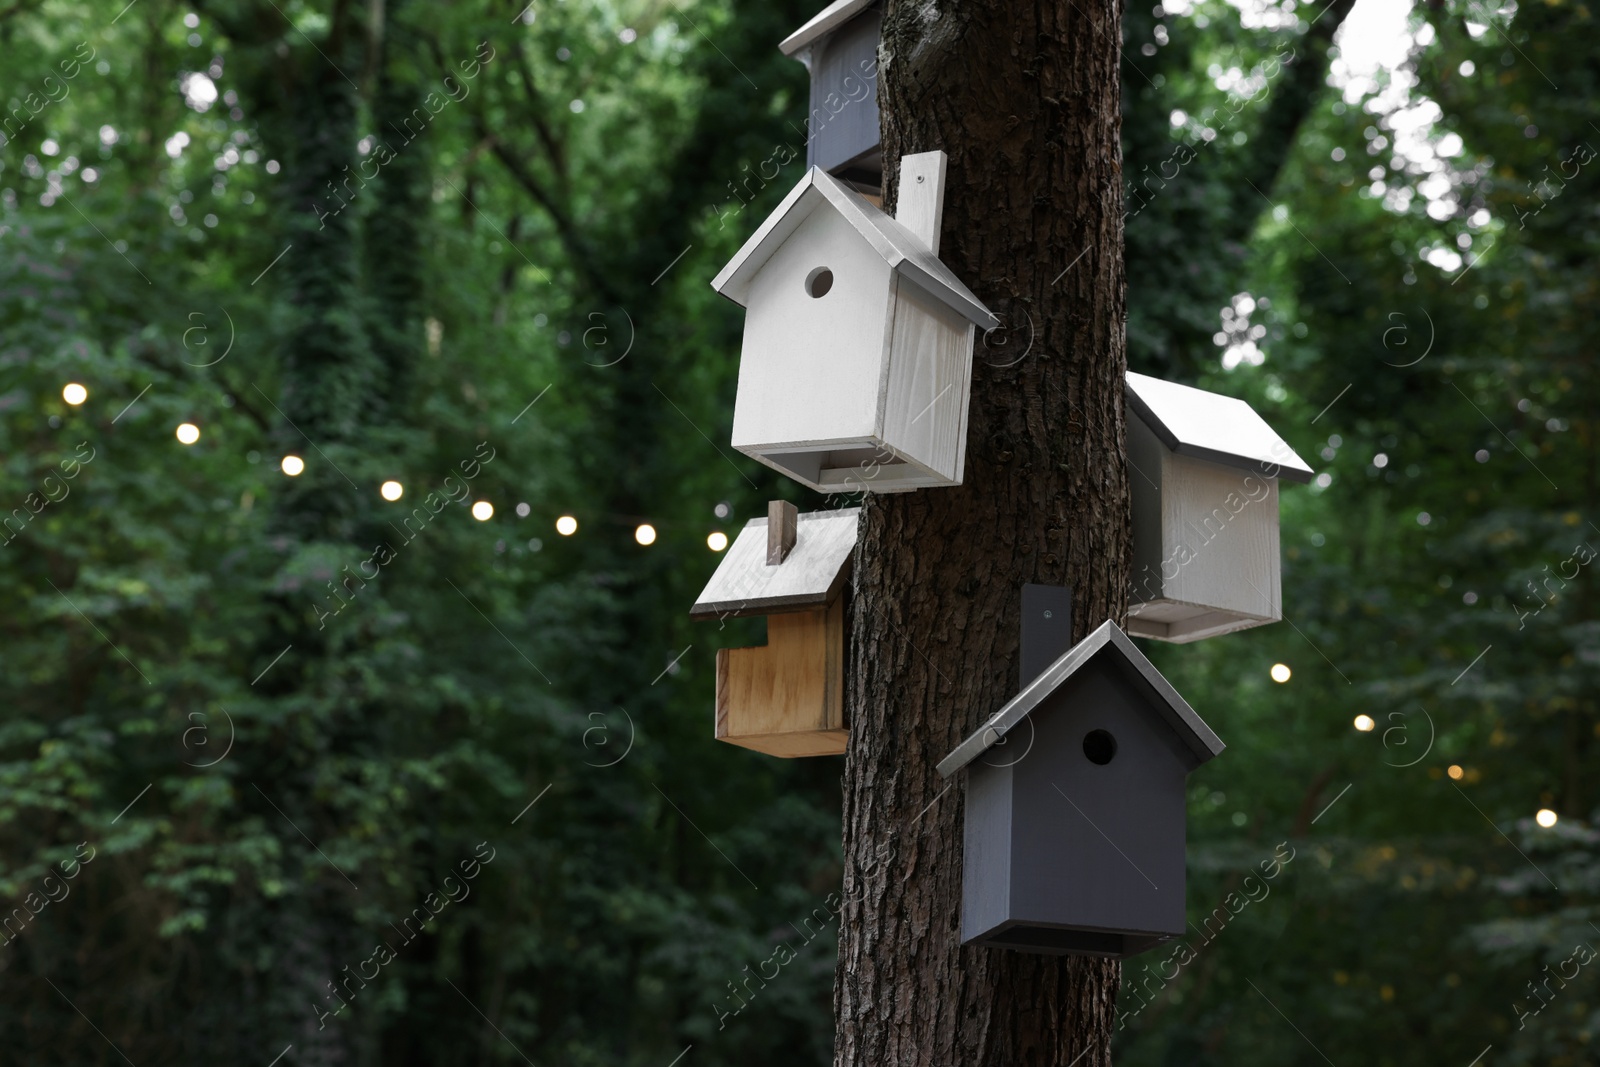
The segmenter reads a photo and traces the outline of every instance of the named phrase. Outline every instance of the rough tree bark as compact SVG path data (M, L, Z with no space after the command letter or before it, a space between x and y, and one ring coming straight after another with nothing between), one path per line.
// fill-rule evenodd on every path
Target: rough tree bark
M1020 587L1030 581L1074 586L1074 640L1107 618L1125 618L1130 560L1129 510L1123 444L1124 307L1123 224L1119 135L1119 5L1109 0L1014 0L1006 5L953 0L937 5L887 0L878 87L890 205L900 155L938 148L949 154L941 255L1006 324L1008 331L980 342L973 377L964 486L867 499L855 562L850 740L844 779L844 899L835 999L837 1067L1107 1064L1119 970L1115 963L959 946L963 778L941 781L934 764L1018 690Z

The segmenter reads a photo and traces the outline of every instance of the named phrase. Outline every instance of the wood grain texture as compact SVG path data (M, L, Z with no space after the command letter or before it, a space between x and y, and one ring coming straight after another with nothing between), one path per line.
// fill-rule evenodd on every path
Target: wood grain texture
M810 111L807 118L807 165L842 174L856 173L861 177L875 176L882 165L878 161L880 119L875 88L875 56L879 32L879 14L875 11L865 11L844 22L811 46ZM866 155L865 165L845 166Z
M783 564L796 545L797 510L792 503L780 500L769 501L767 531L767 553L766 562L769 567Z
M943 213L943 200L948 158L940 150L902 157L900 170L899 201L895 216L897 220L926 244L933 255L938 256Z
M1075 637L1125 616L1130 562L1128 486L1123 451L1124 297L1118 89L1120 8L1106 0L1034 0L1000 5L948 0L928 19L921 3L887 0L879 77L886 179L904 152L942 149L949 157L941 259L1006 323L1008 344L974 360L964 484L958 488L867 498L856 556L848 707L852 722L844 779L844 905L835 993L837 1067L959 1064L963 1067L1106 1067L1120 971L1115 962L1044 956L960 945L963 778L946 784L934 771L938 761L1018 690L1020 587L1029 581L1073 586Z
M762 647L717 650L715 738L779 757L838 755L845 751L846 734L843 711L843 596L824 608L773 616L768 619L768 644Z
M714 573L690 610L690 617L699 620L758 615L823 607L839 595L852 560L860 509L844 509L798 514L793 549L781 566L767 566L768 520L765 516L750 520L723 554Z
M883 322L889 306L891 268L852 225L818 198L819 204L767 261L750 284L731 445L751 455L777 447L867 439L873 434L882 355ZM832 285L820 299L807 293L806 277L821 267L832 271Z
M882 442L939 476L944 484L959 485L962 479L961 460L966 432L971 371L973 328L968 321L903 278L894 288L894 314L881 402L880 433Z
M1134 517L1134 564L1128 633L1176 643L1186 643L1273 622L1282 618L1278 488L1275 478L1172 452L1141 417L1129 411L1128 434Z

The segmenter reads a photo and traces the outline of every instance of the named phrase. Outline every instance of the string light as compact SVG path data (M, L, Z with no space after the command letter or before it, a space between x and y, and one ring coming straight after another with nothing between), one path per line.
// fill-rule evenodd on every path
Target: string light
M1375 720L1367 714L1360 714L1354 720L1353 724L1355 729L1361 732L1371 732L1375 727Z
M1558 818L1557 813L1550 809L1546 808L1542 808L1536 814L1535 818L1538 825L1544 828L1551 828L1556 825Z
M1286 683L1290 680L1292 674L1291 670L1286 664L1280 663L1275 663L1270 670L1270 675L1273 681L1281 684Z
M562 515L557 520L555 525L558 533L563 536L570 536L576 532L578 528L578 523L574 516L568 515Z
M177 426L175 433L179 442L185 445L192 445L198 441L201 435L198 426L187 422Z
M401 482L394 480L387 480L380 486L380 493L383 498L388 501L396 501L402 498L404 490Z
M714 552L721 552L727 548L729 542L726 534L720 531L716 531L707 536L707 541L708 547Z
M293 477L299 476L305 469L304 461L298 455L290 454L284 456L281 462L281 468L284 474Z
M493 517L494 513L494 507L489 501L481 500L476 502L472 505L471 512L472 516L480 522L487 521Z
M1450 779L1455 780L1461 780L1465 775L1464 769L1459 765L1451 764L1446 771Z
M656 541L657 534L655 528L651 525L646 523L638 526L635 531L635 538L638 544L642 546L648 546L652 544Z
M87 389L80 383L72 382L63 386L62 396L66 403L73 406L81 405L87 399L88 393Z

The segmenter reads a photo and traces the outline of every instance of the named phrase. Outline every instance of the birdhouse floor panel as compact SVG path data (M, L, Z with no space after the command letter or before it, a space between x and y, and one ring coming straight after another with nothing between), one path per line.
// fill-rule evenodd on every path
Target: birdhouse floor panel
M848 730L836 730L758 735L724 736L720 740L764 754L781 758L800 758L824 756L843 756L847 750Z
M1016 923L1007 923L975 939L980 944L1052 955L1085 955L1116 959L1126 959L1171 940L1171 935L1136 931L1122 932L1077 929L1072 927Z
M874 438L856 440L804 445L737 446L740 451L792 479L822 493L871 491L877 493L905 492L920 488L954 486L960 483L905 456Z
M1186 643L1272 623L1279 619L1240 613L1214 610L1203 606L1163 599L1131 606L1126 631L1133 636L1176 643Z

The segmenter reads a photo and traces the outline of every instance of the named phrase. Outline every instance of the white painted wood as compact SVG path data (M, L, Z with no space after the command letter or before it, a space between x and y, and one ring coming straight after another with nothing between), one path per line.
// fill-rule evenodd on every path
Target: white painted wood
M748 308L751 287L770 257L791 237L800 224L795 219L816 209L813 191L822 197L870 244L890 267L906 275L986 331L1000 325L998 320L913 233L840 181L814 166L710 283L717 292Z
M970 324L916 286L904 281L896 287L894 319L880 427L880 439L900 453L913 457L952 484L959 484L962 473L958 461L965 436L972 354Z
M724 552L718 566L690 612L692 618L714 618L773 614L825 605L837 595L848 569L855 544L859 508L799 514L797 521L795 546L782 564L767 565L767 516L750 520Z
M939 253L947 161L946 154L938 150L901 157L901 162L897 209L895 219L924 244L934 257Z
M765 452L769 446L868 439L874 434L881 361L882 322L889 305L890 269L838 213L820 207L772 254L750 287L732 435L732 446L750 455ZM822 267L832 271L832 286L821 298L808 294L807 277Z
M795 56L819 39L839 28L872 5L875 0L836 0L779 44L779 50L787 56Z
M1247 402L1235 398L1130 372L1126 375L1126 390L1130 406L1145 419L1167 447L1178 453L1255 471L1300 482L1309 482L1314 472Z
M1140 416L1129 410L1127 435L1134 532L1134 551L1128 632L1141 636L1182 643L1280 620L1282 616L1277 481L1263 475L1172 452Z
M972 355L978 324L990 329L997 321L911 231L826 174L814 169L717 277L714 287L747 308L732 436L733 447L817 491L902 492L924 487L962 484ZM912 159L933 178L928 202L912 211L936 238L944 161L943 153L927 153ZM823 268L832 274L831 286L818 298L808 283Z
M1264 619L1280 619L1277 481L1206 461L1169 453L1163 475L1162 522L1167 557L1179 560L1176 576L1164 585L1167 598Z

